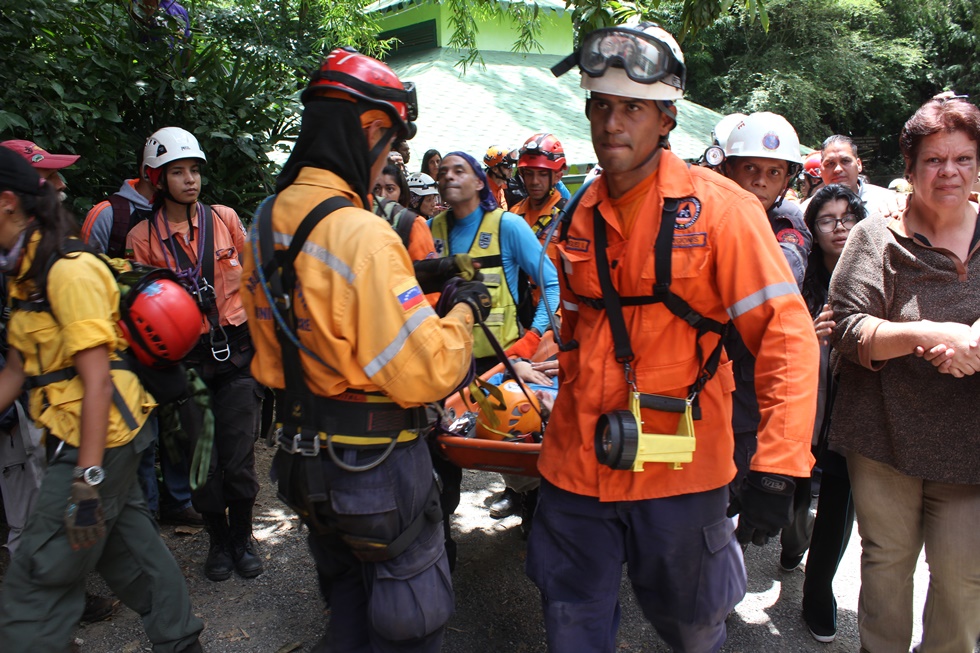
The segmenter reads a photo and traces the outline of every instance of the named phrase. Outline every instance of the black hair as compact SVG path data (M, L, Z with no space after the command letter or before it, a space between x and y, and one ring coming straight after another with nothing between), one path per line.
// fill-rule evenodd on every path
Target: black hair
M821 153L829 147L836 144L844 144L849 146L855 158L858 158L858 149L853 139L845 135L834 134L825 139L821 145Z
M406 179L400 167L393 164L386 164L381 173L382 176L390 176L395 179L399 189L399 194L395 201L403 206L409 206L411 196L409 187Z
M807 263L802 289L802 294L812 317L816 317L826 302L832 271L827 269L824 259L824 253L818 242L815 222L822 208L830 201L845 200L848 204L848 212L856 216L859 222L866 217L867 212L860 198L846 186L839 184L830 184L819 189L811 199L804 214L804 220L813 237L812 246Z
M441 157L439 150L431 149L426 151L422 158L420 172L427 174L430 174L428 170L429 162L433 157L437 156Z
M20 200L23 211L33 219L26 228L24 236L25 247L34 234L40 231L40 239L30 266L17 280L22 283L31 282L36 290L43 290L46 281L45 277L49 260L67 255L63 246L70 237L80 237L78 221L64 206L60 199L60 194L50 182L43 185L41 195L31 195L14 191Z

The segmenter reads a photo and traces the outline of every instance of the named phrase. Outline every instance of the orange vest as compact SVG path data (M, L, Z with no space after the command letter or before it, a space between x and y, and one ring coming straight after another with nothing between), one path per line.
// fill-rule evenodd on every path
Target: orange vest
M731 394L735 382L727 356L698 398L703 418L695 422L697 445L692 462L677 471L663 463L647 463L643 472L613 470L596 462L593 431L600 414L628 408L628 389L622 365L616 362L606 312L579 301L579 297L601 298L594 253L593 210L597 205L606 224L611 280L621 296L651 295L654 282L654 247L665 197L682 198L674 229L671 290L702 315L723 323L731 319L753 354L757 354L756 375L762 419L752 469L798 477L808 476L813 463L810 446L816 401L819 352L812 323L788 266L757 199L728 180L704 168L689 167L671 152L663 151L658 169L641 183L649 186L628 240L622 236L619 216L611 205L605 180L601 177L585 192L572 220L567 239L559 244L563 341L577 340L578 348L559 354L561 386L543 444L538 470L550 482L565 490L609 501L641 500L706 491L726 485L734 477ZM633 363L640 392L685 397L700 371L695 330L661 304L622 307L635 358ZM679 415L643 409L644 432L675 434ZM719 341L711 332L701 339L701 350L706 357Z

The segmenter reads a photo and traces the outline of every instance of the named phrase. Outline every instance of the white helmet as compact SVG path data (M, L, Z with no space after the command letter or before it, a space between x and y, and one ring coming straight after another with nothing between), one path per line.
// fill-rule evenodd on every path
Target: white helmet
M157 169L172 161L191 158L206 161L206 157L197 140L192 134L183 129L175 127L165 127L152 134L145 143L143 155L143 168Z
M581 70L581 87L590 91L632 98L667 101L683 98L686 80L686 70L683 53L673 36L655 23L644 22L636 25L628 24L595 30L584 37L578 55L578 64Z
M717 124L712 132L712 138L715 144L725 150L730 135L735 126L740 122L747 118L746 114L740 113L735 113L724 116Z
M416 172L409 175L407 182L411 193L418 196L438 195L439 193L435 180L430 175L420 172Z
M756 112L746 117L732 128L724 148L726 157L758 157L784 160L790 163L790 175L796 174L794 165L798 167L802 165L799 138L793 126L782 116L769 112Z

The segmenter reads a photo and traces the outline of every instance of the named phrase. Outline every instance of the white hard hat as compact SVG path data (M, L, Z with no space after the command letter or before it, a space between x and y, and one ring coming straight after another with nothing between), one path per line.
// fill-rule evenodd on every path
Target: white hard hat
M410 192L418 196L438 195L439 193L435 180L430 175L420 172L416 172L409 175L407 181Z
M655 23L644 22L634 25L629 24L595 30L584 37L580 50L578 64L581 70L581 87L590 91L631 98L668 101L681 99L684 94L686 71L683 54L675 38Z
M756 112L746 117L734 126L728 136L725 151L726 157L759 157L784 160L797 166L801 165L800 145L798 135L790 123L782 116L769 112Z
M725 150L727 143L729 136L736 125L740 122L747 118L746 114L740 113L735 113L724 116L717 124L712 132L712 138L715 144Z
M199 159L206 162L206 157L197 140L192 134L183 129L175 127L165 127L152 134L146 142L143 154L143 168L157 169L173 161L190 158Z

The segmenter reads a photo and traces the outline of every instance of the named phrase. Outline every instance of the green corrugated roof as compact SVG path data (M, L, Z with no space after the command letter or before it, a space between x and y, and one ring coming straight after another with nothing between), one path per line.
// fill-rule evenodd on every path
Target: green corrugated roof
M432 0L377 0L364 7L363 11L366 13L378 12L387 13L400 11L416 5L424 4ZM564 12L566 8L564 0L498 0L498 4L506 6L513 4L537 5L541 9L547 11L553 11L560 15Z
M461 56L458 50L438 48L422 52L394 56L387 61L401 79L415 82L420 106L417 136L410 143L414 157L408 168L416 170L424 151L434 148L444 153L455 150L467 151L479 159L489 146L497 144L516 149L532 134L543 131L554 133L562 143L570 164L590 164L596 161L584 108L585 91L579 87L579 75L573 71L556 79L549 70L561 56L483 51L482 56L487 67L469 66L464 75L455 65ZM671 134L672 149L683 158L696 160L711 143L711 131L723 115L683 99L679 104L678 126Z

